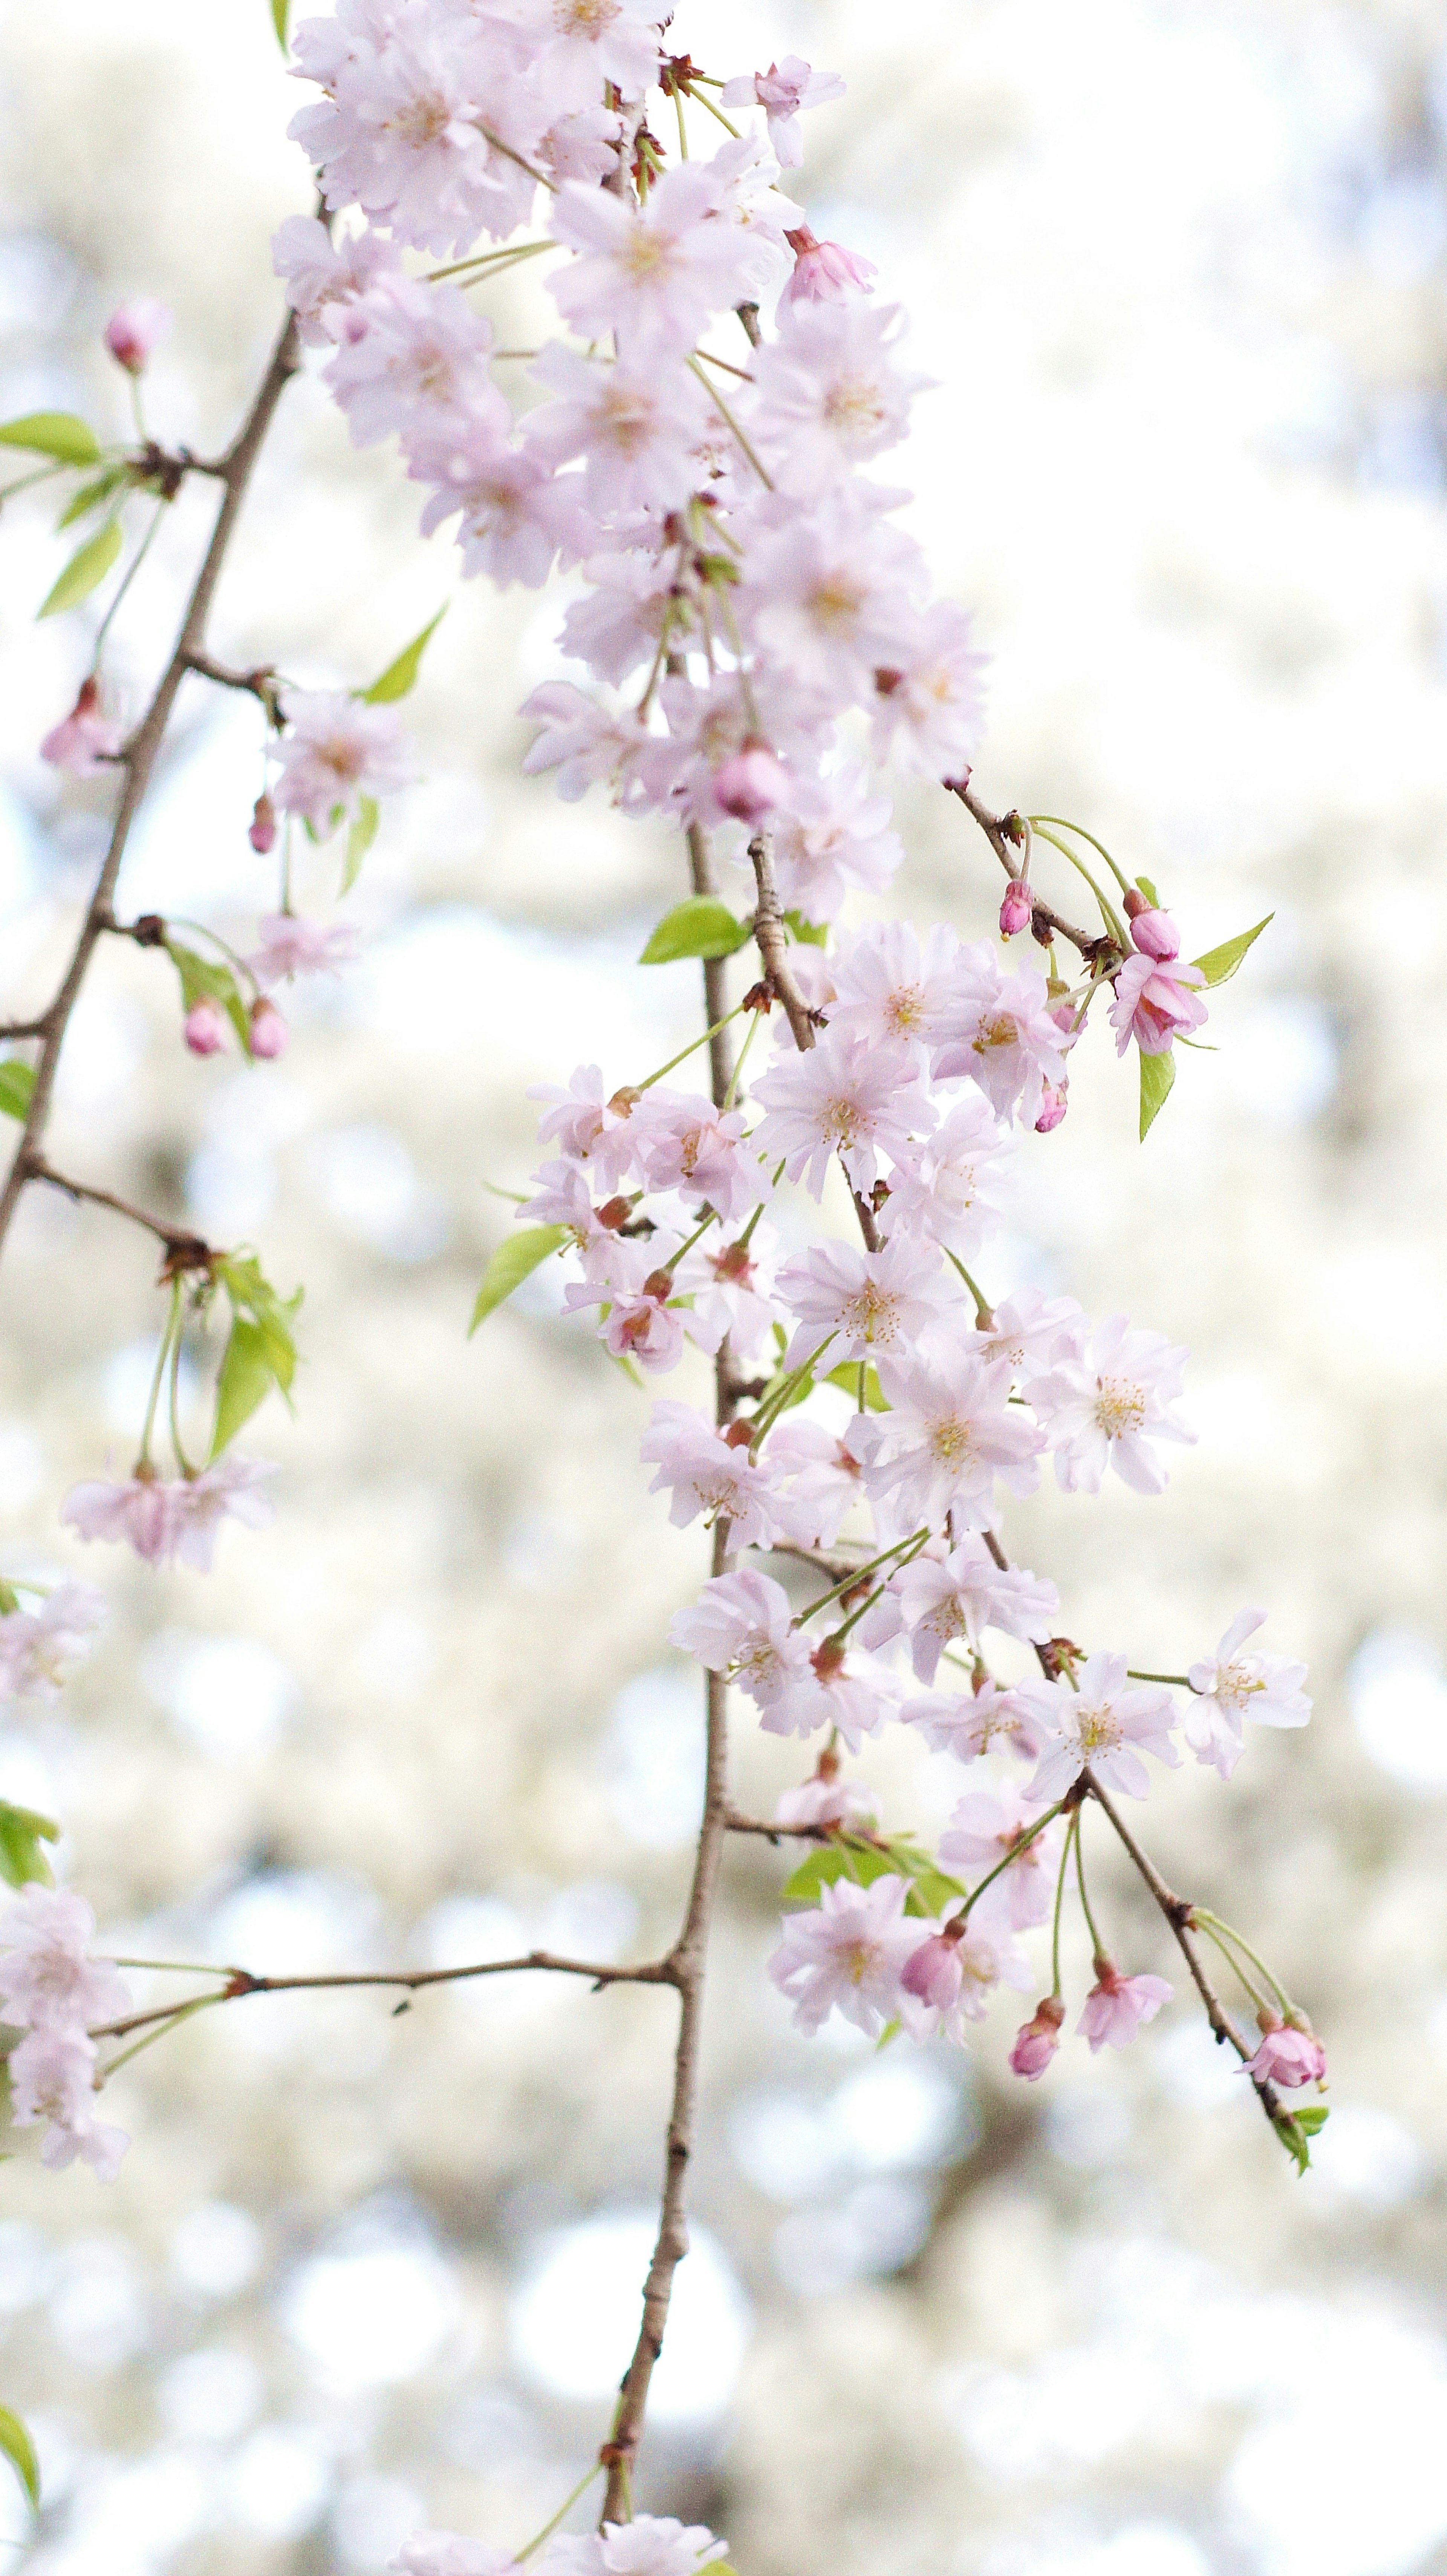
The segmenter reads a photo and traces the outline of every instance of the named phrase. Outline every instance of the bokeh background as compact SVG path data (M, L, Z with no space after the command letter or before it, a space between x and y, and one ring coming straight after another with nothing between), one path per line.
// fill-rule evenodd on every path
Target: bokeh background
M1148 1821L1169 1874L1259 1933L1331 2042L1334 2110L1300 2182L1181 2001L1125 2059L1066 2051L1038 2091L1003 2074L1009 2011L967 2057L796 2038L762 1976L782 1864L761 1844L730 1853L709 2026L695 2249L682 2275L639 2500L711 2521L761 2576L1392 2576L1447 2567L1447 2054L1442 1061L1447 571L1447 21L1415 0L920 0L906 13L851 0L692 0L677 37L720 72L794 49L847 74L848 101L814 118L802 188L816 226L874 257L931 373L908 471L942 587L975 604L995 662L985 792L1079 818L1163 885L1197 950L1276 910L1144 1151L1128 1080L1099 1047L1077 1075L1067 1129L1028 1155L1020 1221L989 1282L1042 1281L1188 1341L1198 1442L1160 1502L1042 1498L1009 1517L1015 1553L1059 1579L1071 1631L1179 1669L1252 1600L1313 1670L1314 1727L1254 1741L1230 1789L1199 1771L1155 1784ZM131 949L101 956L64 1058L57 1159L262 1251L282 1290L306 1282L299 1414L261 1416L249 1445L281 1461L275 1528L227 1532L209 1581L66 1546L56 1515L66 1485L133 1440L159 1314L146 1245L124 1227L31 1193L0 1283L0 1565L101 1577L115 1606L105 1643L60 1703L5 1726L0 1791L65 1818L64 1861L121 1951L277 1969L460 1960L538 1940L621 1956L668 1938L700 1790L695 1685L662 1640L703 1559L645 1495L639 1401L537 1281L468 1345L469 1299L533 1158L525 1086L595 1056L620 1080L689 1028L695 971L631 963L679 880L668 836L520 781L516 700L553 671L557 601L458 593L409 708L426 783L393 803L354 903L368 945L345 983L297 996L291 1053L255 1072L183 1055L169 970ZM36 2576L377 2569L421 2521L520 2545L585 2465L631 2336L663 2115L670 2001L531 1979L430 1996L398 2019L384 1997L263 1999L203 2019L118 2078L113 2106L136 2140L116 2185L43 2174L27 2137L0 2177L0 2394L34 2422L46 2470ZM119 295L158 293L178 315L150 389L156 424L203 449L234 422L276 322L268 234L309 196L264 0L10 0L4 9L0 411L68 404L121 430L125 395L97 335ZM357 455L313 381L290 392L221 593L215 648L313 682L365 683L458 585L388 454ZM63 786L34 756L84 668L82 621L31 622L62 557L51 510L5 510L0 878L6 999L43 995L101 842L106 792ZM271 888L244 835L260 772L258 711L191 685L121 895L245 939ZM906 796L903 908L981 934L996 901L990 859L955 808ZM118 624L115 670L133 708L167 643L209 499L187 491ZM894 1822L937 1825L960 1783L909 1746L870 1761ZM1171 1971L1160 1929L1100 1852L1107 1907L1130 1964ZM763 1808L798 1766L756 1737L740 1746L741 1795ZM496 309L524 346L548 312L526 281Z

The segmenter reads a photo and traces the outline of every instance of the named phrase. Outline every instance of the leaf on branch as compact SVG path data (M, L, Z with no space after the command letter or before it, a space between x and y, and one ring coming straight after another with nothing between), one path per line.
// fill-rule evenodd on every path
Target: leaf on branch
M507 1238L491 1256L483 1276L469 1326L469 1337L497 1307L506 1301L539 1264L569 1239L570 1229L559 1224L521 1229Z
M829 935L829 925L811 922L795 907L784 912L783 919L797 942L826 948Z
M270 0L272 22L280 47L285 55L288 50L288 28L290 0Z
M234 974L229 966L206 958L178 942L168 939L165 944L181 980L183 1010L187 1013L201 1000L206 999L219 1003L230 1019L244 1053L251 1057L251 1037L249 1016Z
M1135 882L1138 888L1152 907L1159 908L1159 898L1155 885L1148 877L1140 875Z
M859 1392L860 1362L843 1362L828 1374L823 1382L841 1389L857 1404ZM867 1411L880 1412L890 1409L881 1387L876 1370L872 1365L866 1364L864 1386L864 1406Z
M896 1837L881 1845L832 1842L819 1846L792 1872L780 1894L787 1905L817 1906L822 1888L843 1879L864 1887L886 1875L903 1876L910 1884L905 1911L912 1917L932 1919L967 1892L961 1884L941 1871L931 1856L905 1837Z
M106 500L129 480L126 466L120 465L111 467L87 483L80 486L56 522L57 532L77 521Z
M232 1311L232 1322L217 1381L216 1412L209 1458L216 1459L275 1386L288 1403L297 1361L292 1324L303 1297L299 1288L289 1300L283 1300L264 1275L254 1254L232 1254L215 1262L214 1277L225 1289Z
M49 1860L40 1848L41 1842L57 1842L62 1829L57 1822L35 1811L0 1801L0 1874L13 1888L34 1882L48 1887L54 1883Z
M431 637L447 612L447 603L367 689L356 693L367 704L391 703L409 694L417 680L424 651ZM282 8L284 0L275 0L275 5Z
M713 897L694 895L678 904L656 925L639 957L640 964L664 963L686 958L712 960L730 955L743 946L751 934L749 925L738 920L725 904Z
M78 466L90 465L99 461L102 451L95 435L86 422L75 415L62 412L38 412L23 416L0 427L0 443L49 456L61 463Z
M1279 2112L1273 2123L1277 2135L1295 2163L1299 2174L1304 2175L1310 2167L1310 2139L1318 2133L1329 2116L1329 2108L1325 2105L1308 2105L1294 2112Z
M73 555L52 586L37 613L38 620L67 611L83 602L107 575L121 554L123 539L119 520L113 517Z
M358 812L349 827L340 890L343 895L349 892L359 876L363 860L375 837L380 819L380 810L376 800L362 793L358 798Z
M1203 974L1209 988L1221 984L1235 974L1253 944L1274 918L1274 911L1249 930L1238 935L1192 961Z
M16 1057L0 1062L0 1113L23 1122L27 1115L36 1077L34 1067Z
M1139 1138L1143 1141L1169 1095L1175 1079L1175 1064L1172 1052L1168 1049L1158 1054L1140 1053L1140 1111Z
M29 2432L19 2417L7 2408L0 2407L0 2450L11 2462L33 2507L39 2511L41 2496L39 2463Z

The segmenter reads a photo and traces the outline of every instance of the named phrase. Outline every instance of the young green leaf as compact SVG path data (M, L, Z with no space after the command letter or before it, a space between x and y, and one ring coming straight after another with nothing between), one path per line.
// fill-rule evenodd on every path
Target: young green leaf
M828 945L829 925L812 922L796 908L791 908L783 913L783 919L797 942L824 947Z
M1140 1055L1140 1112L1139 1135L1142 1142L1169 1095L1175 1079L1175 1066L1172 1052L1168 1049L1161 1053Z
M735 953L750 937L749 925L739 921L725 904L712 897L694 895L674 906L653 929L638 962L645 964L663 963L688 958L711 960Z
M857 1406L859 1395L860 1362L844 1362L830 1372L822 1382L840 1388ZM872 1365L865 1365L864 1406L868 1412L881 1412L889 1409L888 1400L884 1397L877 1373Z
M33 2507L39 2511L41 2494L39 2464L32 2440L22 2420L8 2408L0 2407L0 2450L11 2462Z
M883 1875L894 1873L895 1863L882 1851L866 1846L856 1848L837 1842L818 1845L789 1876L780 1892L784 1905L811 1907L817 1906L822 1888L843 1879L864 1887Z
M561 1224L520 1229L505 1239L489 1260L476 1299L469 1328L469 1337L539 1264L568 1240L570 1230Z
M368 688L356 693L366 704L392 703L410 693L418 678L422 656L431 637L447 612L445 605Z
M0 1062L0 1113L23 1122L27 1114L36 1076L34 1067L16 1057Z
M61 412L40 412L23 416L0 427L0 443L49 456L62 464L86 466L98 462L102 452L95 435L79 416Z
M122 550L122 532L118 519L112 518L73 555L52 586L37 613L38 620L67 611L83 602L112 569Z
M14 1888L33 1882L49 1887L54 1881L48 1858L40 1849L41 1842L56 1843L62 1830L59 1824L45 1815L0 1800L0 1875Z
M215 1420L209 1458L217 1458L278 1383L271 1346L263 1328L238 1315L233 1320L217 1381Z
M1274 913L1268 915L1251 929L1240 934L1192 961L1203 974L1207 985L1213 987L1222 983L1235 974L1253 944L1274 918Z
M270 0L272 21L278 41L284 54L288 51L288 27L290 0Z
M1273 2124L1280 2140L1295 2162L1299 2174L1304 2175L1311 2165L1309 2140L1321 2129L1330 2113L1327 2105L1308 2105L1294 2112L1279 2111Z
M343 895L350 891L356 881L366 854L376 834L380 818L380 809L375 799L364 793L358 796L358 812L349 827L340 890Z
M117 465L106 469L103 473L79 487L56 522L57 531L62 530L80 519L99 506L129 480L125 465Z
M1148 877L1141 875L1136 879L1136 885L1152 907L1159 907L1159 898L1155 885Z

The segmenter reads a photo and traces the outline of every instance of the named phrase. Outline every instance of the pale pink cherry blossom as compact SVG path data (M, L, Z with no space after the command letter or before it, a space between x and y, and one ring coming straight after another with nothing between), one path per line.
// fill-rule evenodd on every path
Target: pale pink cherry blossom
M113 313L105 326L104 343L111 356L133 377L143 372L155 350L172 330L174 318L169 308L154 298L142 297L121 305Z
M720 1518L729 1520L732 1544L738 1548L767 1547L779 1538L792 1536L788 1514L769 1474L750 1460L747 1445L731 1441L694 1408L670 1399L657 1402L640 1446L643 1459L659 1468L649 1491L673 1490L669 1516L674 1526L685 1527L701 1514L710 1523Z
M50 2170L63 2170L78 2158L90 2164L101 2181L113 2180L129 2143L127 2132L93 2118L96 2048L80 2033L42 2028L30 2032L12 2051L7 2061L11 2119L17 2127L44 2121L49 2124L40 2149L41 2162Z
M124 728L101 712L99 680L92 672L81 683L75 703L69 714L45 734L38 748L42 759L72 776L83 778L103 776L120 751Z
M416 429L435 439L445 422L457 436L483 428L505 438L513 427L510 408L491 378L492 326L454 285L429 283L398 274L351 303L338 316L335 354L323 374L347 420L353 443L362 448L396 432L406 442Z
M779 338L757 351L750 369L758 395L750 414L750 435L783 488L803 495L846 476L901 442L907 434L911 400L933 380L898 366L894 350L904 324L903 308L871 306L854 301L793 301L781 310Z
M840 1241L814 1245L779 1272L778 1293L795 1317L795 1330L784 1356L785 1368L798 1368L824 1344L827 1368L908 1346L953 1301L935 1250L899 1238L874 1254Z
M710 1579L693 1607L675 1614L668 1631L670 1641L710 1669L738 1683L763 1709L771 1706L789 1682L798 1678L809 1665L810 1641L793 1627L790 1600L778 1583L751 1568Z
M1068 1079L1063 1079L1058 1083L1045 1083L1042 1089L1040 1110L1033 1123L1036 1133L1050 1134L1064 1119L1068 1106Z
M872 293L871 282L878 272L874 263L835 242L818 240L806 224L788 232L786 238L795 255L795 267L781 294L780 309L802 302L834 302L853 293Z
M183 1023L183 1037L188 1050L199 1057L207 1057L225 1050L230 1023L224 1011L216 1001L203 996L186 1013Z
M746 742L738 752L723 762L713 777L713 796L722 813L753 827L792 801L793 780L763 741Z
M1068 1679L1020 1685L1019 1694L1041 1726L1046 1744L1026 1795L1038 1806L1057 1802L1086 1766L1107 1786L1138 1798L1146 1797L1150 1783L1139 1753L1146 1752L1168 1767L1178 1767L1179 1756L1169 1734L1177 1713L1169 1689L1128 1685L1126 1656L1100 1652L1083 1661L1074 1687Z
M734 305L747 290L747 251L736 229L715 219L714 181L705 162L692 162L673 168L652 187L643 208L603 190L566 183L553 203L550 226L555 238L578 255L548 279L548 287L565 319L587 340L615 334L620 355L628 357L690 352L714 312Z
M87 1956L96 1926L90 1906L73 1891L30 1884L0 1903L0 1996L6 2008L4 2018L16 2027L84 2031L88 2023L121 2016L130 2009L133 1997L113 1963Z
M143 1560L157 1566L175 1560L203 1573L210 1570L220 1523L228 1515L253 1528L265 1526L273 1516L273 1505L259 1487L276 1469L273 1463L246 1459L231 1451L194 1477L170 1481L139 1473L121 1483L97 1480L72 1486L61 1505L60 1518L86 1540L100 1539L128 1543Z
M531 1177L542 1186L518 1205L517 1220L535 1225L563 1225L571 1232L577 1249L585 1250L604 1235L611 1237L631 1211L628 1199L617 1196L596 1207L586 1174L576 1162L559 1158L547 1161Z
M601 1304L606 1308L599 1330L612 1356L634 1360L650 1374L671 1372L684 1353L683 1317L670 1303L675 1288L670 1271L657 1266L658 1247L614 1237L608 1240L606 1264L589 1261L588 1270L602 1273L568 1285L564 1291L565 1306L570 1312Z
M840 75L815 71L802 59L792 55L762 71L729 79L720 94L724 106L764 107L769 138L781 167L799 167L803 157L803 140L798 121L801 112L843 98L847 86Z
M592 185L608 177L617 165L617 146L622 134L622 117L598 104L569 112L556 119L539 141L538 160L557 182L572 180Z
M574 497L537 457L516 445L492 417L460 421L445 415L410 431L406 441L409 477L432 487L419 522L422 534L430 536L452 516L461 513L456 540L462 551L464 579L485 576L501 587L537 588L548 578L561 545L570 540L578 517Z
M585 663L596 678L617 686L642 664L651 663L659 645L665 620L671 613L677 623L679 582L675 556L654 557L631 552L608 552L587 557L581 568L588 590L570 603L564 614L559 639L562 652Z
M657 74L660 42L659 18L667 14L666 0L522 0L515 15L536 46L531 73L541 93L577 111L586 108L609 82L627 100L639 99Z
M700 1349L714 1355L727 1335L735 1361L751 1361L768 1343L774 1324L786 1320L773 1290L774 1240L771 1230L757 1224L747 1245L741 1239L721 1244L707 1237L682 1256L674 1271L679 1296L692 1295L692 1308L684 1314L685 1331Z
M994 1488L997 1477L1016 1495L1033 1491L1038 1482L1037 1453L1045 1446L1043 1434L1011 1404L1008 1363L985 1364L958 1345L934 1349L929 1360L881 1358L878 1372L892 1411L871 1421L875 1450L866 1472L872 1491L894 1495L910 1526L937 1525L952 1510L963 1527L988 1525L994 1514Z
M1180 1392L1186 1352L1156 1332L1131 1329L1124 1314L1104 1321L1085 1352L1056 1360L1047 1373L1032 1379L1028 1394L1054 1453L1058 1481L1065 1492L1097 1493L1109 1467L1134 1491L1152 1496L1163 1491L1169 1478L1151 1443L1162 1441L1193 1444L1196 1436L1171 1409Z
M877 1223L886 1238L907 1234L935 1242L961 1260L972 1260L1003 1222L1015 1168L1015 1142L1009 1130L999 1124L986 1098L973 1090L951 1107L932 1134L896 1161Z
M1180 955L1180 934L1174 919L1167 911L1151 903L1138 889L1132 888L1123 897L1123 907L1130 924L1130 936L1136 949L1161 962L1170 962Z
M985 1928L996 1922L1015 1932L1043 1923L1049 1917L1055 1864L1059 1859L1060 1833L1054 1825L1027 1842L1023 1838L1039 1818L1015 1782L1007 1779L996 1792L970 1792L956 1804L937 1851L943 1867L964 1877L996 1868L1003 1860L1009 1864L978 1898L970 1919Z
M901 1988L929 2008L946 2011L959 1998L964 1973L959 1954L961 1941L942 1932L930 1935L908 1958L901 1974Z
M913 620L902 650L884 659L874 675L875 704L871 744L877 761L892 755L913 771L944 780L966 776L975 756L983 719L983 676L988 657L977 647L969 613L950 600L933 602Z
M305 345L324 346L336 339L337 308L352 303L385 276L401 273L396 245L369 228L356 235L332 235L318 218L294 215L284 220L272 238L273 272L284 282L288 304L296 315L299 333Z
M94 1633L103 1624L107 1610L106 1597L91 1584L65 1580L43 1596L37 1610L15 1608L0 1615L0 1702L55 1698L71 1664L87 1653Z
M360 935L352 924L325 924L290 913L264 915L258 923L259 945L246 961L260 983L269 985L311 974L335 975L358 955Z
M257 1060L274 1060L285 1052L290 1040L289 1026L283 1015L265 995L259 995L252 1003L248 1016L248 1045L251 1056Z
M652 802L668 806L681 822L713 827L727 819L715 793L716 782L737 756L758 742L758 711L753 692L737 673L722 670L697 683L680 677L665 678L657 696L670 728L667 739L653 738L641 760ZM771 677L768 694L768 716L773 752L780 762L808 764L810 748L823 740L825 726L816 702L797 686L791 674Z
M1262 2035L1259 2046L1242 2070L1260 2081L1269 2081L1290 2088L1323 2083L1326 2070L1325 2050L1304 2017L1293 2013L1285 2018L1268 2008L1262 2008L1256 2017Z
M414 774L401 721L391 705L371 705L343 691L285 691L280 707L288 727L279 747L281 772L273 793L278 808L301 815L319 832L332 828L332 818L354 819L362 796L374 797L410 783Z
M1095 1958L1096 1983L1087 1996L1076 2031L1087 2038L1093 2055L1106 2045L1117 2049L1132 2042L1140 2025L1151 2020L1172 1997L1174 1989L1166 1980L1150 1975L1121 1976L1109 1959Z
M983 2020L1001 1983L1025 1992L1033 1980L1030 1966L998 1922L988 1931L970 1915L968 1923L957 1929L959 1918L953 1918L916 1950L901 1975L901 2016L910 2035L920 2040L935 2036L963 2042L966 2024Z
M865 1041L826 1029L813 1050L777 1062L752 1088L767 1113L753 1133L758 1155L771 1162L783 1157L790 1180L804 1179L811 1194L819 1200L832 1156L838 1153L853 1189L867 1195L878 1176L878 1153L901 1154L909 1147L912 1130L928 1130L935 1114L918 1080L918 1069L909 1049L900 1042L871 1046Z
M590 358L560 342L544 348L531 373L556 397L526 414L523 426L526 444L552 468L583 457L582 492L587 506L603 517L643 509L665 512L686 500L693 484L690 447L703 430L707 408L703 392L682 362Z
M870 924L841 944L833 962L835 998L829 1009L829 1026L880 1043L898 1039L926 1050L932 1041L938 1017L952 995L951 970L960 945L957 936L947 925L933 925L921 946L912 925L902 920Z
M562 1156L587 1166L589 1176L601 1193L612 1195L641 1165L644 1138L642 1126L632 1117L642 1095L626 1086L606 1096L599 1065L577 1066L565 1088L550 1084L530 1086L526 1097L548 1105L538 1123L538 1143L555 1142Z
M1117 1054L1123 1057L1133 1039L1144 1056L1169 1052L1175 1038L1203 1026L1209 1015L1195 988L1205 988L1205 975L1198 966L1160 963L1152 955L1139 953L1126 959L1115 976L1109 1019L1117 1034Z
M1009 2058L1011 2070L1028 2081L1036 2081L1044 2074L1058 2049L1065 2007L1059 1997L1052 1995L1042 1999L1033 2017L1018 2030Z
M387 2564L390 2576L511 2576L517 2564L509 2553L472 2538L429 2528L410 2536Z
M889 1589L899 1604L917 1679L932 1685L944 1647L961 1637L973 1648L987 1626L1027 1641L1043 1641L1051 1635L1060 1604L1055 1585L1021 1569L998 1567L983 1540L971 1534L941 1560L924 1553L890 1578Z
M750 547L735 601L739 624L773 660L796 681L838 709L868 698L875 666L889 660L914 614L910 602L922 568L918 548L854 488L826 489L807 512L796 504L782 524L759 535Z
M520 711L524 719L537 723L541 730L520 765L527 776L555 768L559 794L567 801L578 801L594 781L607 780L616 802L628 806L651 800L644 782L644 762L660 748L631 710L614 715L567 682L548 682L534 690Z
M814 1646L802 1667L788 1674L761 1714L761 1727L774 1734L806 1736L823 1728L832 1729L851 1751L857 1751L864 1736L874 1733L883 1721L894 1714L897 1700L885 1674L868 1656L845 1647L831 1633Z
M995 1751L1005 1750L1025 1760L1037 1760L1044 1748L1045 1734L1030 1708L1016 1692L987 1677L965 1692L937 1693L905 1702L900 1712L902 1722L917 1727L931 1749L945 1752L968 1765Z
M1026 1288L1013 1298L1003 1300L993 1308L990 1324L977 1327L978 1345L983 1358L1008 1359L1015 1381L1029 1389L1033 1382L1064 1362L1076 1360L1081 1354L1088 1329L1084 1310L1074 1297L1049 1298L1040 1288Z
M813 1776L781 1794L775 1809L776 1821L783 1825L849 1829L855 1826L872 1826L876 1821L877 1801L864 1781L843 1775L837 1754L827 1747L821 1754Z
M1243 1719L1290 1729L1308 1723L1312 1704L1301 1688L1308 1670L1304 1663L1261 1651L1242 1652L1246 1639L1264 1624L1266 1612L1248 1609L1239 1614L1222 1637L1214 1658L1191 1664L1186 1674L1193 1696L1187 1703L1184 1722L1185 1739L1200 1762L1213 1764L1223 1778L1229 1778L1242 1749Z
M852 1422L838 1435L819 1422L790 1414L770 1432L763 1450L771 1472L787 1479L788 1506L800 1545L827 1548L834 1546L844 1519L864 1495L862 1467L851 1446Z
M754 132L723 142L706 165L712 186L714 219L732 231L740 263L751 290L760 301L778 288L789 267L788 228L802 220L803 210L777 189L780 167L766 140ZM730 432L729 445L735 458L740 454ZM750 479L741 486L751 494L757 485Z
M903 858L902 843L889 826L892 811L888 798L875 793L867 771L858 765L797 785L791 807L776 823L773 848L775 877L783 906L796 909L810 922L832 921L852 887L873 894L885 893Z
M676 2518L638 2515L626 2524L605 2523L599 2536L603 2576L694 2576L725 2554L726 2544L714 2537L706 2526L684 2526Z
M903 1917L908 1883L896 1875L883 1875L864 1888L842 1878L821 1888L819 1907L785 1917L780 1943L767 1964L772 1981L794 2002L794 2023L812 2035L835 2009L872 2038L899 2015L902 1998L900 1979L904 1964L919 1942L919 1926Z
M745 1117L740 1110L720 1111L705 1097L654 1090L644 1094L634 1118L640 1130L639 1147L646 1186L652 1191L675 1191L693 1206L711 1205L723 1223L739 1222L768 1191L768 1175L760 1170L757 1153L744 1144Z
M931 1070L937 1082L965 1077L977 1084L1003 1122L1015 1117L1031 1124L1038 1113L1045 1081L1059 1082L1064 1072L1064 1035L1049 1012L1044 979L1033 970L1011 970L990 945L979 942L959 951L955 998L945 1014Z

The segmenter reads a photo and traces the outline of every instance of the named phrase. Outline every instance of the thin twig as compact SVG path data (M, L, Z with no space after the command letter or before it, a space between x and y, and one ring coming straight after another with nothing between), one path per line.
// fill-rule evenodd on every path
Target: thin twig
M210 1267L214 1256L210 1245L188 1229L172 1226L107 1190L76 1181L53 1168L39 1155L28 1158L27 1178L55 1187L75 1201L99 1205L119 1214L157 1237L166 1248L169 1269Z
M987 837L1007 875L1017 877L1027 828L1022 817L1013 811L998 817L978 798L967 779L947 781L945 787L959 799ZM1119 957L1119 950L1114 940L1072 924L1036 895L1033 885L1029 888L1033 907L1032 928L1066 939L1087 961Z
M500 1974L539 1971L579 1977L590 1981L596 1990L622 1983L676 1986L680 1982L671 1958L634 1966L618 1966L576 1960L536 1949L523 1956L450 1968L411 1971L336 1973L288 1976L256 1976L242 1968L215 1971L228 1981L216 1996L201 1999L210 2003L239 2000L258 1994L347 1989L405 1988L408 1992ZM118 2037L170 2018L189 2007L171 2003L91 2030L91 2038Z

